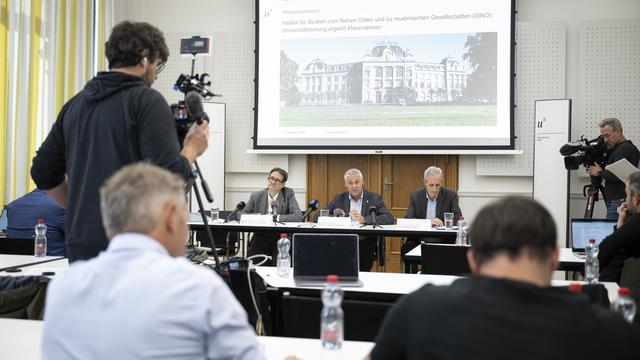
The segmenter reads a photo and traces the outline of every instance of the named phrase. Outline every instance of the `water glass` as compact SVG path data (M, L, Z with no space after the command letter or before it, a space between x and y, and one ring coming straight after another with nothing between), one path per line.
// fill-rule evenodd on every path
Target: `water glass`
M453 223L454 213L450 212L445 212L444 215L444 225L446 229L452 229L453 227Z

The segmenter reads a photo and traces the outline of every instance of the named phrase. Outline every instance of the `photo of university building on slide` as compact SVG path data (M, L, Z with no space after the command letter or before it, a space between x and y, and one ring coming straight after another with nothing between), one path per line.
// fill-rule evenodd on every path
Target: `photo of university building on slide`
M285 40L281 43L280 62L280 127L353 126L492 126L496 124L497 64L497 33L475 33L471 34L438 34L414 36L397 36L393 39L368 38L332 39ZM325 61L321 58L339 58L342 61ZM403 43L411 44L416 51L409 50ZM358 48L367 49L363 55L358 55Z
M403 49L393 41L380 41L360 62L341 64L327 64L320 59L315 59L300 71L297 83L300 94L298 106L357 104L363 105L386 104L450 103L460 99L467 84L467 76L464 66L458 61L450 57L444 57L440 63L432 63L416 60L409 50Z

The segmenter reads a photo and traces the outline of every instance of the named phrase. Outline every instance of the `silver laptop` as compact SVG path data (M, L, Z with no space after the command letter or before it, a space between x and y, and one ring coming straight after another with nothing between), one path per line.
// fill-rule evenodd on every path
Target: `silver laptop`
M596 239L596 245L599 245L603 240L605 238L614 232L614 228L617 222L615 219L571 219L571 229L572 251L577 254L585 254L585 250L590 239Z
M364 285L359 279L359 256L358 235L352 234L293 234L293 277L297 286L322 286L326 281L327 275L338 275L340 285L347 287L359 287Z

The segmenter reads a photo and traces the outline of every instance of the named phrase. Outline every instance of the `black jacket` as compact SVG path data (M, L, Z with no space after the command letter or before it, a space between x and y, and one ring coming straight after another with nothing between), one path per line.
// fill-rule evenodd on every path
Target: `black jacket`
M600 175L603 180L604 178L604 185L603 196L605 201L609 201L621 199L625 199L626 197L625 189L626 185L612 173L604 168ZM640 157L640 152L636 146L629 140L624 140L615 146L613 150L610 154L606 162L606 166L624 158L628 160L633 165L637 167L639 165Z
M100 216L99 189L103 182L124 165L143 160L165 168L181 175L186 179L191 176L190 167L186 158L180 155L175 125L169 106L161 94L147 85L142 78L117 72L101 72L86 84L85 88L65 104L51 130L32 161L31 176L39 188L47 190L62 184L66 173L69 182L67 206L66 239L69 249L76 245L86 244L96 247L106 248L107 240Z
M635 257L636 258L640 257L640 214L635 214L628 217L623 225L602 241L599 246L599 252L598 257L600 268L600 272L599 281L612 281L619 282L621 275L624 262L627 258Z
M371 223L372 217L369 213L368 209L372 206L375 206L377 211L376 220L378 225L386 225L393 224L393 216L386 207L381 196L379 194L363 189L362 215L363 215L367 223ZM350 211L350 207L349 192L344 192L336 195L323 209L329 210L332 215L334 210L340 208L348 215Z
M458 202L458 196L456 192L447 188L442 187L439 192L436 202L436 217L444 221L444 212L450 212L454 213L454 226L462 214ZM410 197L409 204L404 218L414 218L425 219L427 211L427 198L426 189L422 188L411 192Z

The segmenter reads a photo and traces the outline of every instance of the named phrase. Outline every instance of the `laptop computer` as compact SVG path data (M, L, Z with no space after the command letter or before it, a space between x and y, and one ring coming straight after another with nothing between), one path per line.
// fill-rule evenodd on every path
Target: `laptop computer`
M617 220L613 219L587 219L578 218L574 219L571 219L571 231L572 251L576 254L585 254L585 250L590 239L596 239L596 245L600 244L604 238L613 233Z
M352 234L308 234L301 233L293 235L293 277L297 286L322 286L326 281L327 275L338 275L340 285L347 287L359 287L364 285L359 279L359 254L358 235Z

